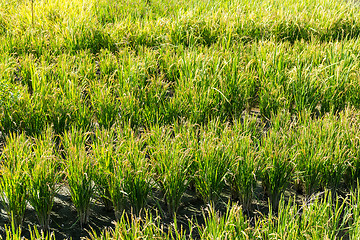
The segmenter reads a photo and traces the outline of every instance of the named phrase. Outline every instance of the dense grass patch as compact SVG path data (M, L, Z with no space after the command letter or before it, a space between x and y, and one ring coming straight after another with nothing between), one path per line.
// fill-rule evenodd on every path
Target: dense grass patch
M0 2L0 198L7 219L0 218L2 236L18 240L24 234L31 239L50 239L61 236L78 238L86 236L91 239L154 238L199 239L232 238L280 238L313 239L358 238L358 183L360 175L360 87L359 58L360 16L358 4L350 1L330 0L277 1L173 0L164 2L159 0L78 0L74 1L42 0L8 0ZM68 229L55 221L62 214L58 209L68 202L74 209L74 221ZM100 233L95 223L103 214L111 216L101 224L116 220L116 224Z

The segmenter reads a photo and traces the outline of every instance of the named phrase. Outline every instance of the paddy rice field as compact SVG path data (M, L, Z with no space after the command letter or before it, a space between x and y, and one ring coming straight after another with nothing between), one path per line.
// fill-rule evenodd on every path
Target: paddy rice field
M93 240L144 239L360 239L360 5L355 1L333 0L177 0L1 0L0 5L0 232L2 239L88 239Z

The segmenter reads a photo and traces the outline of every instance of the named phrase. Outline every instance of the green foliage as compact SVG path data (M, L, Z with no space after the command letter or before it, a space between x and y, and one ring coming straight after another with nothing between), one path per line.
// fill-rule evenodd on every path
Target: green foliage
M256 186L258 171L258 154L255 146L257 141L254 135L256 134L256 123L254 118L245 117L243 124L238 122L224 134L223 141L227 142L228 150L232 156L231 166L229 169L229 176L227 177L227 181L230 186L233 196L242 206L244 210L250 210L254 194L254 189Z
M46 231L50 231L50 216L54 201L54 197L56 193L61 174L58 170L59 165L54 152L54 146L52 129L49 126L44 133L35 140L34 145L34 155L31 161L28 173L29 175L26 183L28 190L28 200L29 202L35 210L42 230Z
M230 154L226 150L227 146L216 136L216 130L220 127L218 122L211 122L211 123L208 129L202 129L199 141L199 145L194 160L197 171L195 174L195 186L197 191L205 203L210 204L214 204L221 198L221 194L225 185L225 179L229 169L230 168L231 158Z
M26 174L28 171L28 165L32 155L31 149L32 145L29 139L28 140L24 134L19 135L15 134L11 134L7 139L7 145L1 157L1 178L0 182L1 196L1 200L7 214L11 223L18 227L22 225L27 203L27 181L28 177Z
M338 200L336 194L356 187L360 174L359 109L360 105L359 62L360 13L357 2L335 0L263 0L245 1L155 0L11 1L0 1L0 179L1 201L13 226L5 230L8 238L19 238L27 204L34 208L42 229L48 230L56 187L64 183L69 189L82 226L88 222L91 202L101 199L109 211L113 206L118 225L100 236L92 232L92 239L121 238L198 238L241 238L290 239L357 238L358 219L356 190L348 199ZM211 206L204 213L204 225L188 220L189 225L185 232L183 219L176 216L191 204L183 200L186 192L197 194ZM263 196L268 199L271 207L267 216L255 216L250 225L237 205L228 208L226 214L215 211L225 197L237 202L250 214L252 204L261 202ZM161 210L161 217L173 217L175 222L164 225L146 209L161 207L166 204L169 216ZM287 203L282 196L296 191L307 199L303 204L290 198ZM52 239L50 235L39 233L35 228L29 232L32 239ZM328 189L323 198L312 196Z
M236 205L232 206L228 206L225 214L221 215L220 213L216 212L213 206L209 205L207 209L206 208L207 214L203 212L205 222L203 226L200 227L199 232L201 239L249 239L249 237L253 237L249 227L249 223L243 215L241 207Z
M149 143L151 150L152 165L155 170L155 179L164 194L170 216L176 214L181 202L181 198L186 190L189 183L189 174L191 163L191 158L190 154L191 150L183 148L182 144L185 139L180 133L173 137L172 138L173 129L153 127L152 129Z
M86 151L86 146L87 142L88 134L80 130L74 128L70 131L65 133L63 140L64 148L66 156L65 166L64 166L66 173L66 178L69 188L71 194L71 198L74 205L78 213L81 227L89 221L90 208L91 200L93 196L95 191L95 187L93 182L95 178L95 171L94 164L92 160L88 155Z

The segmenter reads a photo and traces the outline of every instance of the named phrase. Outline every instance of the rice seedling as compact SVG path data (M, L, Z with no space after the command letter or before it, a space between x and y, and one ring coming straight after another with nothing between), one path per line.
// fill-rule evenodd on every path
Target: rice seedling
M285 96L285 92L287 88L287 83L289 82L287 74L288 63L284 60L285 56L282 52L282 48L279 49L275 48L273 54L271 62L267 60L266 52L261 51L256 53L256 57L258 58L257 68L257 72L259 77L259 84L260 89L258 93L259 95L259 107L260 111L265 118L270 118L272 114L276 114L278 111L290 109L290 104Z
M178 222L175 214L174 219L174 221L168 234L167 237L171 239L183 240L188 239L192 239L192 235L194 227L192 221L190 220L188 220L188 226L189 232L187 235L187 231L183 229L183 225L181 225L179 229L178 224Z
M281 196L291 179L295 168L292 149L293 146L291 140L286 136L291 134L291 124L289 127L289 115L285 113L272 119L273 123L273 127L262 140L260 148L260 158L263 160L260 172L263 188L270 198L270 202L274 210L276 210ZM280 125L286 125L283 127Z
M199 147L199 140L201 128L198 124L194 124L188 121L181 122L175 122L171 129L172 129L171 136L177 136L178 143L178 147L184 149L188 158L189 164L187 183L189 189L194 190L196 189L195 184L195 177L197 173L198 169L195 160L196 153Z
M145 154L140 152L141 153L127 153L131 155L128 158L129 163L129 167L125 171L125 192L126 192L131 205L135 213L136 214L140 214L142 209L144 208L147 202L148 196L151 190L151 180L152 176L151 172L150 167L145 158Z
M279 202L279 205L277 214L273 214L273 210L271 205L269 205L269 212L268 216L262 215L256 222L254 229L255 232L254 235L259 238L270 239L289 239L287 238L299 239L300 235L300 225L299 225L301 214L297 205L294 198L289 199L288 203L285 203L284 195L282 195Z
M98 123L100 127L109 128L116 122L120 115L119 101L116 97L116 93L114 93L114 87L108 86L105 84L99 84L93 83L90 88L90 96L92 108L95 110L95 115Z
M358 137L359 127L360 127L358 119L358 113L352 108L347 108L341 117L343 124L341 125L345 126L346 131L344 133L344 140L349 152L347 159L347 163L348 165L346 171L343 176L346 184L351 186L355 188L360 177L360 164L359 160L360 152L360 138Z
M129 127L125 127L116 130L116 137L113 141L113 149L108 149L108 153L112 152L112 155L108 155L107 161L104 165L111 168L105 169L104 166L100 167L106 172L106 177L99 179L107 182L103 187L103 189L108 192L112 205L114 209L116 219L120 220L128 205L129 197L129 193L127 187L127 181L131 181L131 179L126 178L128 172L131 167L130 163L128 159L128 154L131 154L131 147L127 144L127 140L128 140L132 133ZM144 193L147 194L148 190Z
M205 203L216 204L217 200L221 199L221 194L225 185L225 178L229 171L231 159L229 155L226 150L228 148L219 140L214 132L215 128L219 127L219 122L212 122L212 126L209 126L209 129L203 129L201 133L198 150L195 154L194 163L197 169L195 176L195 186L197 191Z
M321 170L322 180L321 180L323 187L331 189L334 194L342 179L344 174L347 167L347 160L351 158L350 152L347 144L345 140L345 135L348 130L348 124L343 121L347 118L341 118L337 119L334 115L328 115L319 123L322 129L318 133L317 137L319 142L319 152L323 152L322 154L324 157L322 161L322 168Z
M227 209L225 214L223 215L216 211L213 206L209 205L206 210L203 214L204 221L205 221L203 226L198 225L199 233L201 239L248 239L254 237L250 228L249 223L244 215L243 217L242 208L237 205L232 206L228 205Z
M319 129L314 129L309 126L310 122L307 122L298 128L299 133L295 136L297 139L295 158L296 166L296 178L295 182L298 188L303 188L301 189L308 198L314 193L319 190L321 183L322 176L321 175L322 163L323 153L318 151L315 135Z
M349 219L349 223L350 227L349 228L349 238L352 239L356 239L359 237L360 223L359 215L360 213L359 204L360 194L359 187L359 183L357 183L357 187L350 192L349 196L349 200L350 208L351 214L351 218Z
M134 215L130 215L123 213L119 221L115 223L115 229L108 229L104 230L102 234L98 235L95 231L90 232L90 240L102 240L109 239L107 240L118 239L140 239L144 238L149 239L166 239L167 234L165 232L158 216L154 218L151 213L147 211L145 211L142 218L137 217Z
M20 93L19 88L15 86L8 81L6 77L0 76L0 107L2 111L1 118L3 120L5 120L4 118L5 113L11 109L12 105L18 100ZM6 126L2 126L4 121L2 121L0 127L7 130Z
M128 197L128 193L126 192L125 183L125 169L129 168L129 166L127 166L127 162L122 162L124 161L120 158L116 158L114 162L114 167L113 171L109 174L108 184L107 186L109 197L114 208L115 216L116 219L120 221L121 217L125 211L127 204Z
M20 227L12 222L10 227L6 225L5 226L5 230L6 238L4 239L9 239L20 240L22 239L21 234L21 227Z
M41 229L47 232L50 230L50 216L54 201L54 197L56 193L61 174L58 170L58 166L57 159L54 153L53 133L51 128L49 126L42 135L35 139L34 146L34 154L29 167L27 182L26 181L28 198L27 199L36 212Z
M283 195L280 199L278 211L276 215L272 215L272 210L270 205L269 215L259 220L254 227L256 237L270 239L286 239L290 238L295 239L336 239L341 236L343 230L345 230L349 220L350 214L346 199L340 200L338 199L333 202L331 193L327 191L313 196L311 198L299 205L292 199L286 204Z
M332 110L336 112L344 110L347 102L347 98L349 86L352 81L350 76L353 71L356 71L357 64L355 64L355 59L351 55L353 54L349 51L343 50L341 55L339 57L336 52L337 52L339 48L343 48L341 43L340 46L336 46L327 50L326 59L330 64L320 72L319 77L324 80L323 93L324 96L321 102L322 110L328 112Z
M14 226L21 227L23 221L27 203L27 191L26 180L27 180L26 176L20 169L14 170L10 170L9 168L3 167L2 170L2 178L0 184L0 188L2 192L1 197L2 203L10 221L14 222Z
M256 147L258 143L258 129L260 126L256 121L256 119L246 114L241 120L237 120L231 125L227 125L221 135L221 141L227 148L227 152L230 158L230 162L229 173L226 178L226 182L229 186L231 191L231 195L233 199L239 202L244 210L250 211L253 195L253 191L256 184L257 167L258 163Z
M177 211L180 205L182 197L189 183L188 179L189 177L188 173L190 168L191 162L188 150L183 148L182 145L183 137L179 134L172 138L172 129L154 127L151 131L150 142L152 165L155 171L155 179L159 184L161 189L164 194L168 209L169 214L173 216Z
M100 129L96 129L95 132L94 140L91 147L92 156L96 165L95 182L101 198L103 201L107 210L111 209L111 203L109 186L108 182L114 172L114 167L116 159L114 142L115 142L114 130L107 130L102 128Z
M95 175L94 164L91 158L87 155L86 146L88 139L88 134L81 130L74 128L65 133L61 143L63 143L66 156L65 166L67 185L68 183L72 201L78 213L80 223L81 227L88 222L90 211L90 203L95 191L95 183L94 185Z
M233 196L238 200L245 210L250 210L253 196L253 191L256 184L257 161L256 156L256 152L254 148L253 143L249 136L243 136L236 139L240 146L235 147L234 151L236 155L232 162L230 170L230 174L228 178L228 182L231 187Z
M39 231L36 227L32 228L29 226L30 237L29 240L52 240L56 239L54 233L45 232L41 231L39 233ZM15 226L12 222L12 224L9 228L6 224L5 227L5 239L20 240L25 239L22 235L22 233L21 228L15 227ZM1 239L3 239L2 236Z
M333 200L333 193L326 191L322 197L316 197L308 202L303 204L303 212L301 218L300 225L302 230L301 234L303 238L322 239L324 238L333 239L337 238L340 234L341 230L345 229L348 219L350 215L348 211L349 210L345 208L347 200L342 201L339 199Z
M10 136L6 138L7 146L3 149L3 153L1 156L1 178L0 183L1 195L0 195L2 203L10 221L16 226L21 226L23 221L27 203L27 190L28 186L26 184L28 176L26 174L28 168L28 164L32 156L31 147L32 149L32 144L28 138L23 134L19 135L15 134L10 134Z
M30 240L55 240L56 238L54 233L53 232L49 233L50 232L39 231L35 226L32 230L29 226L30 232Z
M111 186L116 191L116 198L120 200L119 204L122 204L122 196L126 193L127 198L130 203L131 207L135 214L140 214L142 209L145 207L150 192L152 187L151 178L152 180L152 170L150 164L146 158L146 149L144 149L144 145L145 141L144 137L137 138L132 130L125 126L124 129L119 129L117 133L117 139L118 149L116 149L117 157L115 173L113 177L120 178L113 182L113 183L117 184L123 180L124 182L117 187ZM122 185L125 189L120 189ZM118 203L114 202L112 203L116 204Z
M290 78L288 85L288 91L290 91L291 97L291 101L293 105L294 110L299 113L306 109L311 112L315 112L316 108L321 101L321 93L320 91L321 87L320 83L315 79L317 78L312 77L312 73L313 63L307 64L301 63L299 59L298 62L294 68L293 72L294 72Z

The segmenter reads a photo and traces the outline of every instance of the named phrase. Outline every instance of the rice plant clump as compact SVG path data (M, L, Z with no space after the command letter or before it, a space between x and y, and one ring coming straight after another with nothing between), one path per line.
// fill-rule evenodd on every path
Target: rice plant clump
M54 203L54 199L61 176L62 176L61 171L58 171L59 165L56 154L55 156L54 144L53 140L54 136L51 128L49 126L43 134L35 139L34 144L34 155L31 161L29 169L29 176L27 180L28 192L28 201L35 210L38 218L41 229L48 232L50 229L50 217L52 208Z
M225 186L225 179L229 171L231 160L231 156L227 151L227 147L224 142L220 141L219 137L216 136L215 128L219 127L219 122L213 122L208 129L204 129L201 133L199 145L196 154L195 152L194 164L196 167L196 172L194 178L196 190L206 204L215 204L221 199L221 195Z
M73 128L72 130L64 134L63 143L66 156L65 167L67 183L71 194L72 201L77 211L81 227L88 223L89 219L91 200L95 193L95 189L94 178L95 180L94 164L91 157L87 153L86 149L88 134L80 130Z
M188 179L191 165L190 149L184 149L183 146L184 137L179 134L172 136L173 129L161 128L153 128L151 133L150 140L152 164L155 171L155 180L159 185L164 195L169 214L174 217L181 203L182 196L186 190L189 183Z
M115 142L114 130L107 130L102 128L95 131L94 138L95 138L91 146L91 152L96 166L95 181L99 195L104 203L106 209L109 210L111 209L111 199L108 181L114 173L116 163Z
M14 224L17 227L22 225L27 204L28 190L27 182L28 176L26 173L28 172L29 162L33 156L32 149L33 143L23 134L12 134L6 139L7 145L4 149L1 158L1 179L0 183L1 195L1 201L8 216L9 222Z

